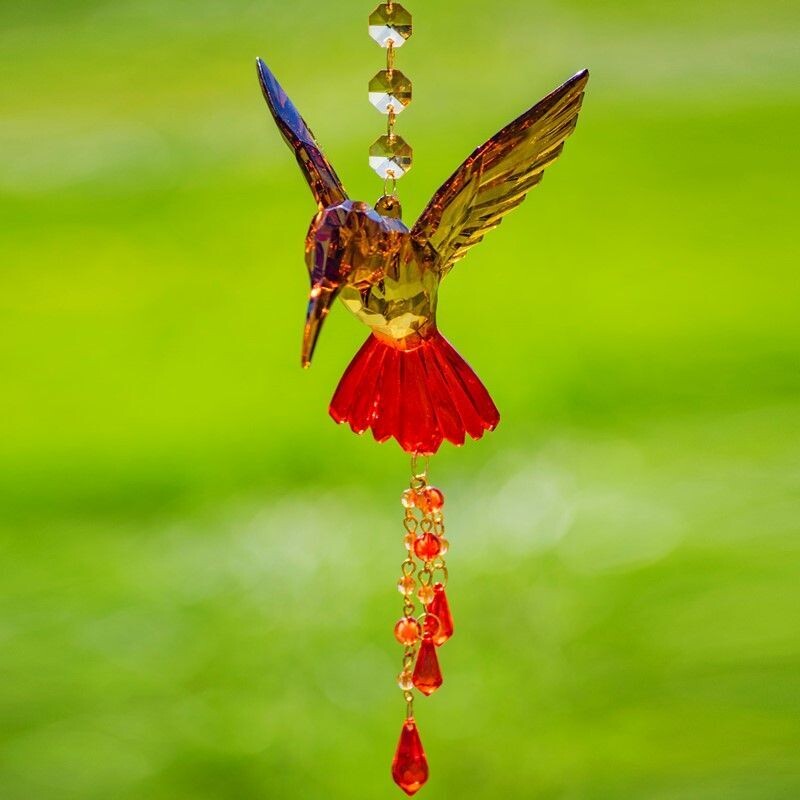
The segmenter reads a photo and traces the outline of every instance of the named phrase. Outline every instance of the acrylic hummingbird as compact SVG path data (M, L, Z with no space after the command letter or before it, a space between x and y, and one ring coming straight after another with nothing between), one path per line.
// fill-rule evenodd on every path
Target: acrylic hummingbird
M309 366L322 325L337 296L372 332L345 372L330 403L330 415L339 423L348 422L356 434L370 429L378 442L394 437L407 453L434 454L445 439L459 446L468 435L475 439L497 426L500 414L480 379L438 330L435 319L439 284L452 267L541 181L545 169L557 159L576 124L589 72L582 70L474 151L438 190L411 230L402 223L398 198L384 195L375 206L349 199L341 182L300 115L262 59L256 60L262 92L284 139L294 152L318 206L306 239L306 258L311 284L302 348L302 366Z

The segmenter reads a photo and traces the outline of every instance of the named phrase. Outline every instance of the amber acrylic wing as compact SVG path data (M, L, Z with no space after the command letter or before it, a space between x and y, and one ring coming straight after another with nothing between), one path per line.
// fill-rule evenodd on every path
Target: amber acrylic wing
M567 138L575 128L589 74L586 69L577 74L477 149L438 191L421 215L412 231L413 240L433 258L433 267L443 275L492 229L500 224L505 214L523 202L528 191L541 181L545 169L557 159Z
M260 84L266 101L283 137L295 154L302 171L320 208L338 204L347 199L346 193L336 173L322 153L312 133L295 107L264 62L260 58L256 60Z

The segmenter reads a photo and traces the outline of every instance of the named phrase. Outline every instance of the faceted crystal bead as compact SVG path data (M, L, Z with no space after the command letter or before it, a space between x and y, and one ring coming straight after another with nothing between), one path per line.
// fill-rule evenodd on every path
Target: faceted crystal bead
M369 164L380 177L385 179L390 178L400 179L412 166L412 149L403 138L396 135L384 135L374 142L369 151Z
M414 508L416 503L415 494L414 490L409 488L404 491L401 497L401 503L404 508Z
M413 577L409 575L403 575L399 580L397 586L399 592L405 595L409 595L414 592L415 585L415 581Z
M416 619L409 617L403 617L397 623L394 630L395 637L399 643L406 646L415 644L419 640L420 634L420 626Z
M411 691L414 687L413 678L413 674L409 670L405 670L399 674L398 679L398 685L401 690L406 691Z
M423 605L427 605L433 600L434 596L434 590L432 586L428 585L422 585L418 590L417 594L418 598Z
M392 764L392 777L396 784L409 796L414 795L426 782L428 778L428 766L425 754L414 719L410 718L404 722L397 748Z
M428 613L438 618L440 624L438 630L433 636L433 640L436 645L440 646L452 636L454 631L454 627L453 620L446 594L444 585L441 583L436 583L434 587L434 598L427 607Z
M444 503L444 497L442 492L438 488L431 486L427 486L422 492L420 496L417 500L417 507L425 513L429 513L439 511L442 507Z
M374 207L380 216L400 220L402 219L402 207L397 197L393 195L383 195L376 203Z
M400 114L411 101L412 97L412 83L400 70L395 69L390 72L389 70L382 70L373 77L369 84L369 100L382 114L389 114L390 107L396 114Z
M369 16L369 35L382 47L388 47L390 40L395 48L400 48L412 34L412 16L400 3L381 3Z
M439 555L441 548L438 537L430 533L425 533L414 542L414 552L419 559L425 562L433 561Z
M419 650L413 675L414 686L425 695L430 695L442 685L443 681L440 669L435 645L432 637L426 635L423 639Z

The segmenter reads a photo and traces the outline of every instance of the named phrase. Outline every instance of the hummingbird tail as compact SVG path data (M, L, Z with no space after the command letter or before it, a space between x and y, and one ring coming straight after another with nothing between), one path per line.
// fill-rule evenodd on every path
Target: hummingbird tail
M330 414L337 423L348 423L354 432L361 434L371 428L375 440L382 442L394 437L406 452L431 455L438 450L443 440L462 446L467 434L474 439L480 439L486 430L493 430L499 422L499 413L488 392L472 369L439 332L435 331L413 350L401 350L371 335L351 362L340 381L330 405Z

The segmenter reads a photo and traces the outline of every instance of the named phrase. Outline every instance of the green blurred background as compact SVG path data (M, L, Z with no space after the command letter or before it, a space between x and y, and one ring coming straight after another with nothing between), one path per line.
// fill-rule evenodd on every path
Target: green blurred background
M253 58L263 56L306 117L354 197L375 201L381 185L366 165L366 149L385 123L366 101L366 83L384 56L365 34L370 2L243 0L1 0L0 23L0 498L3 532L0 583L0 789L1 800L229 800L398 798L388 771L404 708L394 682L400 658L390 632L401 605L394 586L402 554L399 498L409 467L399 448L355 437L325 416L329 395L366 331L339 307L326 327L311 371L298 369L307 280L301 249L314 204L259 95ZM408 2L417 29L397 60L417 92L397 129L415 148L416 164L400 188L409 221L467 153L580 67L593 74L578 131L540 189L448 277L439 304L441 327L489 385L504 416L496 434L435 458L431 477L446 490L456 636L441 653L446 686L417 710L433 771L425 798L603 800L800 798L800 538L800 335L797 236L800 99L799 7L783 0L592 2L585 0Z

